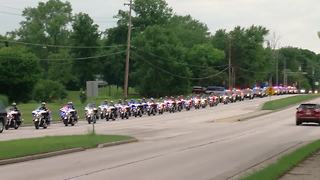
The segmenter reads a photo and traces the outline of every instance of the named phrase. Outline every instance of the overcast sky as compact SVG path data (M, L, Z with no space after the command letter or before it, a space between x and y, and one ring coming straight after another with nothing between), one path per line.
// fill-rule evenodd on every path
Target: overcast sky
M317 32L320 31L320 0L167 0L168 3L178 15L185 15L189 14L207 25L212 33L219 29L225 29L230 30L238 25L245 27L252 25L261 25L280 36L280 46L293 46L308 49L320 53L320 40L317 36ZM95 21L99 25L101 30L115 26L115 21L113 17L119 9L124 9L128 8L124 6L125 0L69 0L73 6L74 13L81 12L88 13ZM39 1L37 0L0 0L0 34L13 30L19 27L19 22L24 19L17 14L21 14L22 9L29 6L35 7Z

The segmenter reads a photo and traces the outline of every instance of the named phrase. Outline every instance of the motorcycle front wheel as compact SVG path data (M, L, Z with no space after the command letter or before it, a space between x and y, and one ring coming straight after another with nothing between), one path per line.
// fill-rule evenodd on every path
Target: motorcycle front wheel
M39 122L34 122L35 128L35 129L39 129Z
M19 125L16 120L14 123L14 129L18 129L19 127Z

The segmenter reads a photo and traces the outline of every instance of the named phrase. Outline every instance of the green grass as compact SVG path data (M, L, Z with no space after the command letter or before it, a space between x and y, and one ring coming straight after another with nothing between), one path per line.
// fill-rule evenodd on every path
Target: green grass
M299 103L316 98L320 97L319 95L315 94L311 94L309 95L301 95L290 97L285 98L276 100L274 100L267 102L263 105L262 110L276 110L284 108L295 104Z
M252 174L246 177L240 178L243 180L276 180L282 176L291 169L295 166L297 165L304 160L320 150L320 140L313 142L304 146L289 154L284 156L281 158L275 163L270 165L259 171L255 172Z
M97 147L98 144L126 140L130 139L132 138L127 136L107 135L100 135L88 134L86 135L62 136L52 136L36 138L24 139L5 141L0 141L0 160L21 157L25 156L38 154L51 152L68 149L77 148L92 148Z

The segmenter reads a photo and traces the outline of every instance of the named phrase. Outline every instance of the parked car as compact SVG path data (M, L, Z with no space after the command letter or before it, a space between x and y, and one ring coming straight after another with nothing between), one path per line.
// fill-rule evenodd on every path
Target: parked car
M300 104L298 108L297 107L296 116L296 125L300 125L305 122L308 123L318 123L320 126L320 104L317 104L307 103L305 104Z
M5 108L0 105L0 133L2 133L4 129L6 121L7 113Z
M205 93L205 88L200 86L193 86L192 91L193 94L201 94Z

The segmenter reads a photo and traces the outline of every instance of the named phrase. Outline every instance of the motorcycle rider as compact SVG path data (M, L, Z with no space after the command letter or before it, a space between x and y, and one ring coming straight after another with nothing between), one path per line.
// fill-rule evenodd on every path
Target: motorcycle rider
M75 115L74 113L75 119L75 121L78 121L78 118L76 109L73 103L74 102L68 102L67 105L68 108L74 110L75 110Z
M101 104L102 105L106 105L107 107L108 103L108 100L104 100Z
M39 106L39 110L47 111L46 112L45 114L44 112L44 117L47 123L50 124L51 122L50 114L49 110L46 106L46 103L44 102L42 102L40 108Z
M22 123L21 114L20 110L18 108L16 103L14 101L9 109L10 111L14 111L18 112L17 117L17 119L16 120L19 125Z

